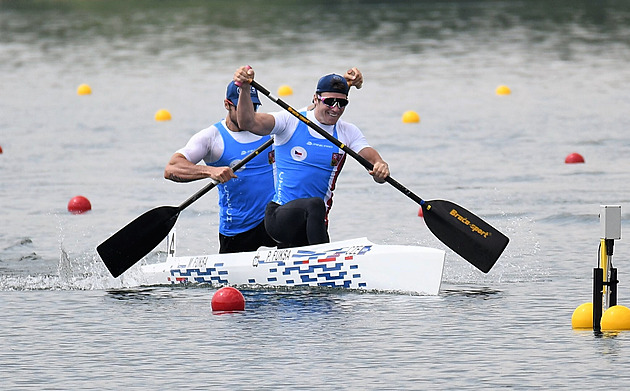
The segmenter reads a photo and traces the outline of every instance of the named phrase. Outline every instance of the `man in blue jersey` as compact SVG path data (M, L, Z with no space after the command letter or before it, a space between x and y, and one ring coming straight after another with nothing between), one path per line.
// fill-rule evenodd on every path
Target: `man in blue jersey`
M237 108L240 90L232 81L227 88L224 106L227 111L226 118L192 136L186 145L173 154L165 169L164 177L175 182L187 182L209 178L218 181L220 215L219 232L220 253L255 251L261 246L274 247L277 243L267 235L264 224L265 207L274 195L274 185L271 149L255 157L235 174L231 168L270 138L243 131L237 120ZM248 103L255 112L261 104L256 90L248 85L246 89L251 94L242 94L248 96ZM202 159L206 165L197 165Z
M269 113L257 113L254 109L250 95L241 94L237 111L237 120L242 127L253 133L261 135L274 134L275 162L275 194L265 211L265 226L267 231L278 243L279 248L291 247L329 242L328 229L328 213L332 205L332 197L336 181L345 161L345 152L327 140L287 111ZM389 174L388 165L374 148L370 147L359 128L340 119L348 103L349 86L344 76L329 74L319 79L313 99L315 106L312 111L302 112L304 116L373 164L374 168L370 172L376 182L383 183ZM250 80L254 80L254 71L248 66L243 66L236 70L233 80L246 88L250 88Z

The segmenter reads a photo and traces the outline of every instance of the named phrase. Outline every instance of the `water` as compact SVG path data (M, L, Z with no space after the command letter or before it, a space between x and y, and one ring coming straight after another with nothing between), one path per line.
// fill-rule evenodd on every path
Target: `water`
M74 1L0 2L0 198L2 205L0 232L0 383L3 389L157 389L176 383L187 388L268 389L466 389L585 388L602 384L611 372L619 389L630 385L630 376L617 369L628 366L628 332L600 336L571 329L571 313L590 298L599 241L599 204L622 205L624 226L630 201L628 91L630 48L630 7L624 2L514 1L408 2L204 2L191 0L175 2ZM237 66L251 63L261 84L272 91L287 83L295 93L284 100L298 109L308 103L318 76L356 66L365 73L364 89L352 92L345 118L357 124L391 165L393 177L425 199L449 199L473 211L512 238L507 250L489 274L482 274L441 244L417 216L418 206L389 185L376 186L357 163L349 161L339 182L331 217L330 236L339 240L365 235L377 243L426 245L448 250L441 295L432 297L322 290L245 290L247 312L215 316L209 309L214 287L137 287L133 278L111 279L94 247L143 212L159 205L179 205L204 184L174 184L161 178L169 156L195 132L222 117L225 88ZM180 255L217 251L217 197L211 192L182 212L177 224ZM615 264L619 270L619 304L628 305L628 251L623 239L615 245ZM67 201L79 193L91 199L93 210L77 217L66 212ZM405 110L416 110L423 119L418 126L400 123ZM584 155L587 164L566 165L563 158L573 151ZM162 107L173 113L171 122L157 123L152 117ZM78 96L75 89L83 82L92 86L92 96ZM497 96L493 91L500 83L511 87L511 96ZM264 101L263 111L278 110L271 101ZM159 246L148 261L164 257Z

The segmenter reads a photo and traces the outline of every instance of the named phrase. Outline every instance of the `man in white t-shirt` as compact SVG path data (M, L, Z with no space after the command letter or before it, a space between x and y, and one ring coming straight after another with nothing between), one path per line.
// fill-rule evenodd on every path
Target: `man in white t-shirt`
M266 204L271 200L274 193L272 154L271 148L255 157L235 174L231 168L240 161L268 140L270 136L261 136L242 130L238 123L236 111L240 89L232 81L227 88L224 106L228 115L222 120L192 136L186 146L176 151L165 168L164 177L175 182L187 182L208 178L218 181L219 203L219 233L220 253L254 251L262 246L273 247L277 244L267 233L264 227L264 217ZM261 104L256 90L248 85L246 90L250 91L248 103L255 112ZM198 165L203 159L204 165Z
M237 109L237 119L242 127L253 133L261 135L274 134L275 164L275 194L265 211L265 229L278 243L279 248L291 247L329 242L327 217L332 204L332 197L336 181L345 161L346 153L287 111L269 113L258 113L253 109L251 97L242 93ZM315 106L313 110L301 114L374 165L370 173L378 183L383 183L389 174L388 165L374 148L370 147L359 128L340 119L348 103L349 85L344 77L336 74L328 74L319 79L313 99ZM248 66L242 66L235 72L233 80L246 88L250 88L250 81L254 79L254 71Z

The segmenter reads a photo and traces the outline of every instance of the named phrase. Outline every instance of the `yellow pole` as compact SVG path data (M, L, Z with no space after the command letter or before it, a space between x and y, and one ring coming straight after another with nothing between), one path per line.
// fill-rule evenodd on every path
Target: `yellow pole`
M606 283L608 278L608 262L606 244L606 240L601 238L600 251L600 263L599 267L603 269L603 282ZM603 285L603 296L605 299L607 292L607 285ZM604 300L603 303L607 304L607 301Z

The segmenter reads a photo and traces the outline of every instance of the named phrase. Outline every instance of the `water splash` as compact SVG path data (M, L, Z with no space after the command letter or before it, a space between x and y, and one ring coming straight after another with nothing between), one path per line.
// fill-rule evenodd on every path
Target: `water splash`
M143 279L139 264L133 267L118 279L113 278L95 252L85 252L73 257L62 245L60 249L60 254L57 269L57 274L36 274L32 275L10 274L0 276L0 291L43 290L98 290L128 288L143 285Z
M494 283L542 281L548 280L550 275L549 267L538 258L541 247L539 236L535 229L535 222L527 216L513 216L506 219L504 225L499 227L511 240L505 251L488 274L482 274L471 265L465 262L456 254L448 250L444 273L443 282L456 284L473 283Z

